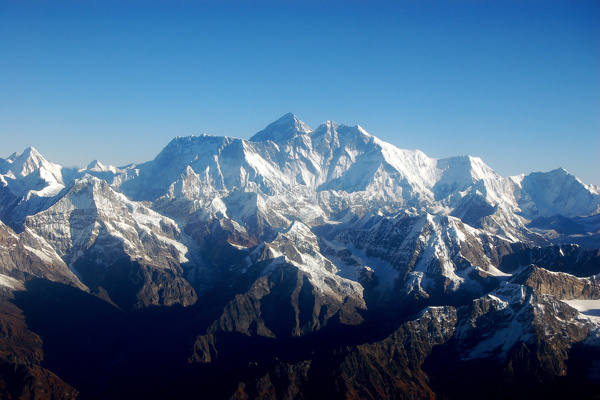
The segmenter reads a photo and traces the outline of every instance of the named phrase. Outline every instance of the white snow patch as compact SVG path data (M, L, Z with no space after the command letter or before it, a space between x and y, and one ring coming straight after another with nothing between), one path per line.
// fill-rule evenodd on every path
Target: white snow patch
M600 321L600 299L598 300L561 300L565 303L578 310L582 314L586 316L591 317Z
M24 248L38 256L41 260L48 263L52 263L54 260L48 255L44 252L40 250L24 245Z
M13 290L23 290L23 286L22 283L15 279L11 277L6 275L0 274L0 286L3 286Z

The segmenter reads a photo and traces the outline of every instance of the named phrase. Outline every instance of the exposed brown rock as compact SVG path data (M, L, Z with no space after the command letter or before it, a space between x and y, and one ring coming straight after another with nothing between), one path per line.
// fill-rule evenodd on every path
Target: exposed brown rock
M589 300L600 299L600 275L583 278L578 278L570 274L558 272L552 272L534 265L532 265L512 276L510 281L532 287L538 294L547 294L552 295L561 300L569 300L576 299Z

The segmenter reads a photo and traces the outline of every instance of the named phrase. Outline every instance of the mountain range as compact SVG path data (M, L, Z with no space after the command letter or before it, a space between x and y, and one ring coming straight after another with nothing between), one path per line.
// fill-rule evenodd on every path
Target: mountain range
M85 168L68 168L48 161L32 147L0 161L0 335L0 398L64 398L101 399L156 398L306 399L323 398L365 399L564 398L600 398L600 206L600 187L585 184L563 169L502 178L478 157L429 158L419 150L402 150L371 135L361 127L325 122L314 130L289 113L246 140L206 135L174 138L152 161L115 168L94 161Z

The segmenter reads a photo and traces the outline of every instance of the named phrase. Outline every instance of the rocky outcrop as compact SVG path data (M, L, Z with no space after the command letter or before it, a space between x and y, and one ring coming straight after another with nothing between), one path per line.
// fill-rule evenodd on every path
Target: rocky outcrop
M510 278L511 282L528 286L534 289L536 293L551 295L561 300L571 300L575 299L586 300L593 300L600 299L600 276L597 275L585 278L578 278L572 275L566 273L547 271L549 270L532 265L522 269Z
M453 336L456 324L456 310L451 307L429 307L416 320L405 323L395 332L387 338L376 343L359 345L352 349L344 358L335 372L336 389L347 399L388 399L399 398L432 399L436 398L435 394L428 385L428 377L421 368L425 360L431 353L434 347L443 344Z
M502 274L497 268L499 259L511 251L509 242L463 224L460 220L452 217L441 217L403 213L393 218L379 216L364 218L356 223L353 227L345 229L336 236L336 241L343 245L353 247L361 251L368 257L382 260L393 267L396 273L397 293L424 298L456 294L475 296L480 295L496 286L499 281L494 277Z
M281 234L272 242L259 246L245 259L246 265L237 266L243 271L238 280L252 282L244 292L233 295L233 299L227 302L217 320L208 328L207 333L198 337L191 360L197 362L211 362L218 351L216 345L216 335L220 332L233 332L251 336L257 335L264 337L281 339L302 336L316 332L323 328L332 320L344 325L357 325L365 321L359 312L366 308L362 295L362 286L336 275L334 265L320 253L316 237L304 224L297 223L285 234ZM233 288L241 287L233 283Z
M600 249L590 250L574 244L566 244L537 247L530 247L520 243L513 243L511 252L506 254L502 257L499 267L502 271L509 273L514 273L520 268L533 264L542 267L548 271L563 272L579 277L585 277L600 274Z

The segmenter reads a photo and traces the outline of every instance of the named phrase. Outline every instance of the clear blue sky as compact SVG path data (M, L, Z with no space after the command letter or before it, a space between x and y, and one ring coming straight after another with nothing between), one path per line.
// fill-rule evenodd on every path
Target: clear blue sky
M327 120L362 126L371 133L401 148L419 149L436 158L468 154L481 157L502 176L549 170L562 166L587 183L600 184L600 1L250 1L50 1L4 0L0 4L0 158L33 145L49 160L66 165L84 166L95 158L106 164L120 165L151 160L174 137L204 133L247 138L290 110L313 128Z

